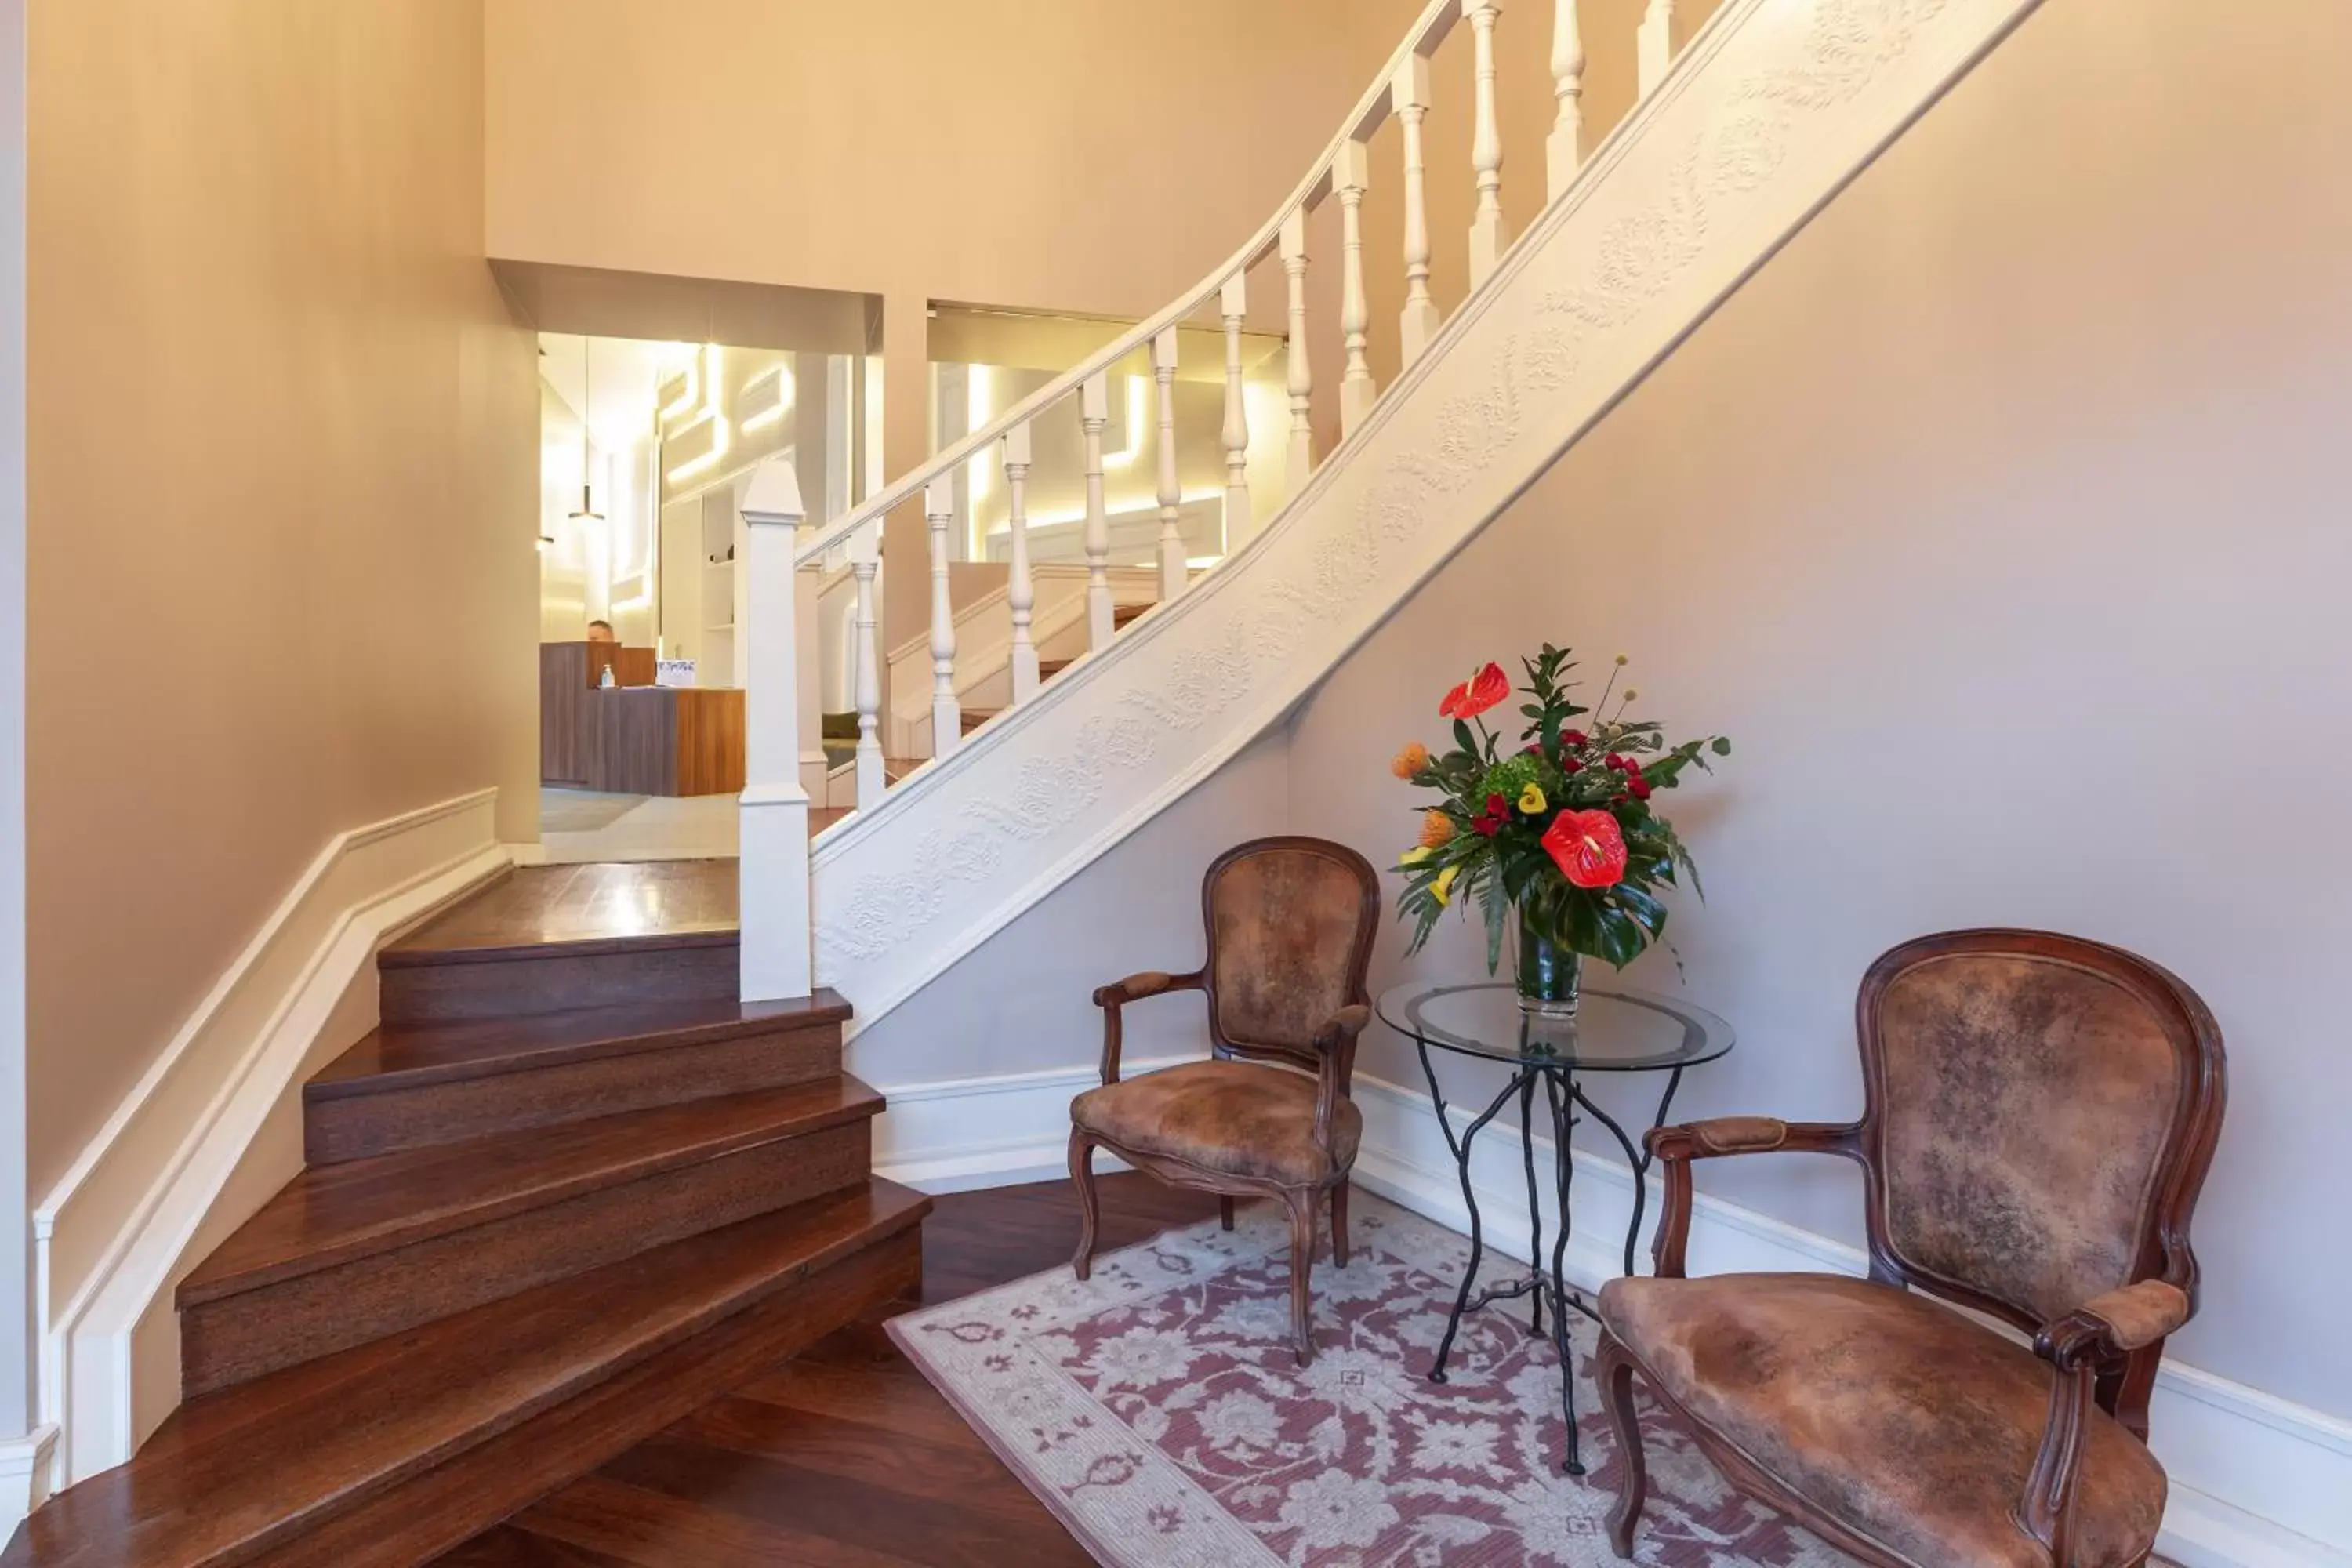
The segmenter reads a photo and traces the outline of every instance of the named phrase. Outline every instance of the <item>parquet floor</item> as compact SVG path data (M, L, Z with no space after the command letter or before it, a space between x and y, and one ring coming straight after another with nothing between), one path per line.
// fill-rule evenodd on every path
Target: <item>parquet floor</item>
M1083 1568L1090 1560L889 1342L879 1323L911 1301L838 1331L441 1560L438 1568ZM1076 1205L1066 1183L943 1196L926 1226L923 1301L945 1301L1066 1263L1076 1238ZM1122 1173L1101 1181L1105 1251L1215 1214L1216 1200Z

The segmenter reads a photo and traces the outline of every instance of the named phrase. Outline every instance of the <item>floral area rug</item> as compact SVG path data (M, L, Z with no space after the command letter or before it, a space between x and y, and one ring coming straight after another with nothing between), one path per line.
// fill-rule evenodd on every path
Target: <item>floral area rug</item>
M888 1327L898 1343L1097 1560L1118 1568L1595 1568L1616 1563L1603 1528L1621 1466L1589 1372L1594 1327L1577 1317L1578 1405L1588 1477L1565 1476L1558 1363L1550 1341L1528 1334L1523 1302L1465 1320L1444 1385L1425 1378L1469 1252L1463 1237L1359 1194L1349 1268L1332 1268L1327 1249L1314 1277L1317 1360L1301 1370L1287 1344L1287 1226L1271 1205L1253 1205L1231 1235L1211 1221L1097 1259L1087 1284L1065 1268L898 1318ZM1736 1496L1663 1413L1643 1408L1651 1495L1636 1541L1638 1563L1682 1568L1832 1568L1852 1560Z

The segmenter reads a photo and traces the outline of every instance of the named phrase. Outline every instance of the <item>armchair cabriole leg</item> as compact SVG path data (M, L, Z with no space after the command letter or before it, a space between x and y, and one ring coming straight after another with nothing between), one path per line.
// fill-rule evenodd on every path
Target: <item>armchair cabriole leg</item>
M1312 1363L1314 1352L1310 1325L1310 1280L1316 1246L1316 1194L1310 1189L1286 1191L1284 1200L1289 1212L1293 1240L1290 1279L1292 1331L1297 1363L1303 1367Z
M1595 1360L1596 1378L1624 1468L1617 1499L1607 1519L1608 1534L1616 1557L1630 1560L1633 1556L1633 1538L1646 1498L1646 1463L1633 1392L1633 1363L1628 1352L1605 1328L1600 1332Z
M1331 1190L1330 1201L1334 1262L1337 1267L1344 1268L1349 1265L1350 1253L1348 1223L1349 1181L1343 1177Z
M1093 1142L1084 1131L1074 1128L1069 1143L1069 1163L1072 1180L1078 1193L1081 1213L1081 1234L1073 1261L1075 1275L1079 1281L1088 1280L1098 1232L1098 1201L1091 1159Z
M1231 1196L1219 1196L1219 1207L1222 1228L1227 1232L1234 1231L1235 1225L1236 1201Z

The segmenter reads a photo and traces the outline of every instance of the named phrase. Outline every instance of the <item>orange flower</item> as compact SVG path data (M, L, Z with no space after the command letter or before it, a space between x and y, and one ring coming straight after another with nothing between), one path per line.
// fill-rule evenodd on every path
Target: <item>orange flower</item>
M1456 836L1457 829L1453 820L1443 811L1433 809L1425 813L1423 823L1419 837L1419 844L1432 850L1442 847Z
M1393 758L1391 765L1392 773L1399 779L1410 781L1429 765L1431 754L1423 744L1416 741L1407 743Z
M1440 716L1465 720L1487 711L1507 700L1510 690L1508 678L1498 665L1491 662L1474 674L1470 679L1452 689L1440 705Z

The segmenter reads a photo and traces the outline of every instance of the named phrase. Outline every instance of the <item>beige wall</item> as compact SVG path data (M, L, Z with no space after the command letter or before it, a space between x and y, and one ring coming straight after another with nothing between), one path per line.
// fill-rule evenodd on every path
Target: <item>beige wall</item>
M471 789L499 784L506 836L535 837L535 379L530 338L511 323L482 260L481 0L77 0L35 9L31 39L29 895L31 1186L48 1185L333 833Z
M2352 754L2343 592L2352 574L2343 476L2352 385L2352 184L2343 177L2352 119L2337 66L2352 53L2352 9L2318 0L2266 9L2262 27L2198 0L2069 0L2042 9L1339 671L1297 719L1290 764L1291 826L1393 852L1410 793L1388 778L1386 757L1406 737L1437 740L1436 697L1471 664L1560 640L1597 658L1630 650L1647 708L1683 732L1727 731L1738 747L1720 773L1672 803L1706 873L1709 902L1680 899L1674 922L1689 992L1736 1022L1741 1047L1688 1080L1683 1110L1840 1118L1860 1108L1851 997L1872 956L1916 932L1983 922L2049 926L2124 944L2175 969L2208 998L2229 1035L2231 1106L2195 1237L2205 1268L2204 1310L2179 1347L2193 1363L2341 1415L2352 1415L2337 1209L2352 1105L2338 974L2352 937L2352 833L2339 805ZM1801 1160L1727 1164L1702 1186L1809 1227L1859 1239L1859 1187L1844 1166ZM1481 958L1453 922L1410 966L1391 929L1374 978L1460 973ZM1366 1048L1367 1071L1418 1081L1386 1035ZM1648 1087L1601 1087L1604 1105L1645 1120ZM1672 987L1673 963L1656 957L1634 978Z

